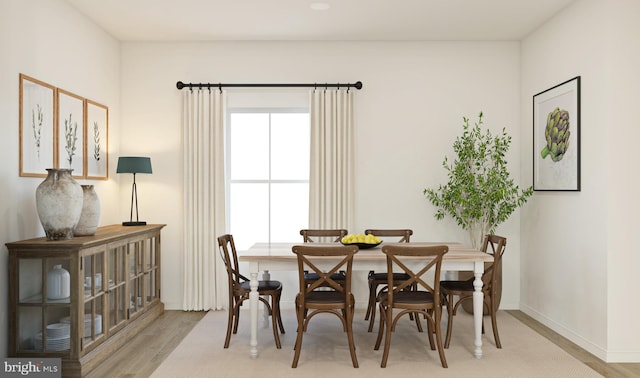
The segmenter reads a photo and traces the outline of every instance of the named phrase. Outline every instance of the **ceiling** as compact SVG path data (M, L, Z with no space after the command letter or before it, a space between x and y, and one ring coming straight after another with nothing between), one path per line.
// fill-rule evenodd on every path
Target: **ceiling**
M265 41L269 40L292 41L351 41L484 40L520 40L575 0L65 0L72 6L117 39L123 41L201 41L242 40ZM311 10L311 4L320 2L330 7L325 10Z

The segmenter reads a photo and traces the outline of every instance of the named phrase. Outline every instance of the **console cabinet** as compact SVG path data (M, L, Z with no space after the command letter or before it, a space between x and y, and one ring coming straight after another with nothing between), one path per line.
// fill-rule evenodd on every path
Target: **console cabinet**
M160 299L161 275L161 229L166 225L125 226L113 225L99 228L94 236L84 236L62 241L47 241L44 237L6 244L9 254L9 357L58 357L62 359L62 376L83 376L113 353L139 331L163 313L164 306Z

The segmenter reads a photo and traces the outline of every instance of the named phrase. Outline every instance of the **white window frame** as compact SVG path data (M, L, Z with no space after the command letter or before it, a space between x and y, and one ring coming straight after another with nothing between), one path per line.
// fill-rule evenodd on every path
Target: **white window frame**
M269 240L264 242L271 242L271 217L272 213L271 192L271 184L304 183L309 184L309 177L305 180L275 180L271 179L271 161L269 163L269 179L254 179L232 180L231 175L231 118L233 114L242 113L265 113L269 114L269 128L271 128L271 114L296 113L303 113L310 114L309 108L285 107L233 107L227 109L226 113L225 134L225 144L228 148L225 148L225 189L227 194L225 197L226 213L225 215L226 223L230 228L231 203L231 183L264 183L268 184L268 195L270 199L268 209L269 224L268 229ZM269 159L271 160L271 148L272 144L269 139ZM271 130L269 130L269 138L271 138ZM308 201L306 205L308 208Z

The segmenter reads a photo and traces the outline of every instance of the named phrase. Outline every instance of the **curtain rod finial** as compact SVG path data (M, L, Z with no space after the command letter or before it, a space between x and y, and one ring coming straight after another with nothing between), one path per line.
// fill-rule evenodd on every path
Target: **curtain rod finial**
M185 85L184 84L182 81L178 81L176 84L177 89L179 89L179 90L183 89Z
M363 85L361 81L357 81L354 85L355 88L359 90L362 89Z

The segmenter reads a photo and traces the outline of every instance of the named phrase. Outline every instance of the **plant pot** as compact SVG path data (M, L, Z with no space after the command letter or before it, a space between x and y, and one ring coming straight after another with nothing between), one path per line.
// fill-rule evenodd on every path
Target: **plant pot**
M95 234L99 223L100 213L100 202L93 185L81 185L83 192L83 204L80 218L74 230L74 236L89 236Z
M47 240L63 240L72 239L74 234L73 231L77 224L81 214L83 203L83 191L80 185L71 177L72 169L47 169L48 173L47 178L36 188L36 204L38 215L44 229Z

